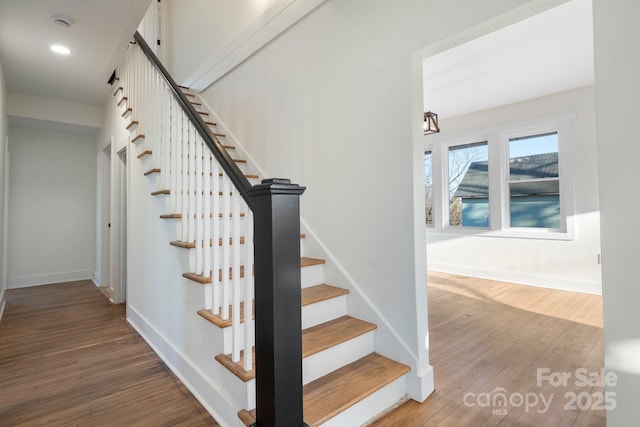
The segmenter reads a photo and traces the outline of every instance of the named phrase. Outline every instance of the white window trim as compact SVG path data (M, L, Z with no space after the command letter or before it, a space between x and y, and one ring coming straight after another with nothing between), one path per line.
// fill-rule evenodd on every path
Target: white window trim
M432 151L433 195L433 224L427 227L435 232L460 235L558 240L574 240L576 236L574 216L575 212L574 202L572 121L576 116L575 112L554 115L500 125L485 129L445 136L439 135L425 139L425 151ZM509 222L508 174L509 168L508 144L510 138L528 135L544 134L548 132L558 132L558 146L560 191L561 229L510 227ZM449 226L448 214L448 152L450 147L488 140L489 177L489 206L491 219L489 228L473 227Z

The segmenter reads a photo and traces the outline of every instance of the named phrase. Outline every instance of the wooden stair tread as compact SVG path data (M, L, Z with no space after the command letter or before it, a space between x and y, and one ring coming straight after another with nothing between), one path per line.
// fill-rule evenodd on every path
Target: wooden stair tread
M120 86L114 91L113 96L116 96L117 95L119 91L123 91L124 88L121 86Z
M152 196L161 195L169 195L170 193L170 191L168 190L158 190L151 193Z
M194 249L196 246L194 242L170 241L170 245L186 249ZM161 194L169 194L169 190L159 190L150 194L157 195L154 193ZM245 238L241 236L240 240L240 244L245 244ZM232 245L233 243L233 238L229 238L229 244ZM305 234L301 233L300 236L301 239L306 237ZM222 246L222 237L219 240L219 246ZM210 246L213 246L213 239L210 239ZM319 286L327 286L332 287L329 285L316 285ZM346 294L349 292L345 290ZM303 303L302 306L307 305ZM342 289L340 288L334 288L337 289Z
M139 134L130 141L133 143L134 143L139 140L145 138L145 135L143 134Z
M127 98L129 97L124 96L118 101L117 105L120 106L129 99Z
M376 329L377 325L346 315L327 322L302 330L302 337L303 357L307 357L367 333Z
M317 265L321 265L326 263L326 260L307 257L301 257L301 267L307 267Z
M208 284L212 283L211 277L204 277L204 276L189 272L190 273L184 273L183 277L201 284ZM310 258L302 257L301 260L301 268L309 265L304 265L306 260L311 259L309 260L320 261L324 264L324 260L315 260ZM244 276L244 266L240 266L241 271L240 272L240 277L243 278ZM219 270L218 281L222 281L222 270ZM229 275L230 280L232 276L232 269L230 268Z
M337 297L343 295L348 294L348 290L324 284L322 284L302 289L302 296L301 298L303 306ZM231 326L232 322L231 319L224 320L219 315L213 314L212 310L208 309L203 309L198 311L199 315L217 326L221 328L225 328ZM241 322L244 321L243 315L244 309L242 307L241 317ZM244 302L241 302L241 307L244 306Z
M233 306L229 305L229 319L223 319L220 314L215 314L209 309L203 309L198 311L197 313L206 320L212 323L220 328L226 328L232 325L232 307ZM240 302L240 322L243 323L244 321L244 302ZM252 303L252 320L255 319L255 308ZM242 363L239 365L242 366Z
M207 284L212 283L211 277L204 277L203 275L199 275L194 273L183 273L183 277L201 284ZM244 266L240 266L240 278L244 278ZM222 280L222 268L218 272L218 281L221 282ZM233 273L232 268L229 268L229 279L232 279Z
M260 177L256 174L244 174L245 178L250 179L257 179ZM224 174L220 172L218 176L223 178Z
M409 372L410 368L406 365L394 361L376 353L372 353L304 386L304 392L303 404L305 421L311 427L317 426L325 422Z
M147 149L140 153L137 157L139 159L147 155L151 155L152 154L152 150Z
M159 173L162 171L158 168L154 168L149 170L145 172L144 171L144 176L148 176L155 173Z
M319 426L335 416L409 372L409 367L375 353L372 353L324 376L308 384L303 387L303 401L304 421L311 427ZM238 415L242 422L248 426L256 421L256 410L239 410Z
M349 294L348 289L341 288L326 284L320 284L302 289L302 298L301 305L305 306L324 301L341 296Z
M132 120L126 127L127 131L128 130L132 127L139 125L139 121L135 120Z
M210 126L216 126L218 125L214 122L209 121L205 121L205 125L206 124Z
M174 214L166 214L160 215L161 220L162 219L180 219L182 218L182 214L178 213ZM240 213L241 218L245 217L245 213ZM222 219L222 213L221 213L217 216ZM230 217L233 217L233 214L229 214ZM214 216L210 213L210 217ZM195 213L194 216L195 218Z
M349 316L343 316L339 318L302 330L302 358L308 357L327 349L338 345L376 329L377 325ZM255 378L255 348L252 348L253 368L248 372L243 369L243 360L237 362L233 362L230 354L226 355L223 354L217 355L215 359L240 379L246 382ZM223 327L230 326L231 321L229 320L229 324Z
M176 241L172 241L171 240L170 245L182 248L189 249L194 249L196 246L195 242L186 242ZM223 245L223 240L224 239L220 238L218 243L218 247ZM244 244L245 243L245 239L244 237L240 237L240 244ZM213 245L213 239L210 239L209 244L211 248ZM229 245L233 245L233 240L231 237L229 240Z
M170 190L168 189L165 189L161 190L155 191L151 193L152 195L161 194L171 194ZM223 196L223 192L222 191L218 191L218 196ZM210 191L209 194L211 196L213 195L213 191ZM229 196L231 196L234 194L231 192L230 191ZM204 190L202 193L204 194Z

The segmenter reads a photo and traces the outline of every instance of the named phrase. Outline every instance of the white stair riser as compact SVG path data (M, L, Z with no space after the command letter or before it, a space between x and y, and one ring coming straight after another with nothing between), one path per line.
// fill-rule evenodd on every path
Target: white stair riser
M343 295L338 297L308 305L302 307L302 328L305 329L345 315L347 314L347 295Z
M374 348L374 330L367 333L313 355L307 357L303 359L303 384L306 384L327 374L359 359L373 352Z
M308 287L313 286L324 283L324 267L321 263L320 265L315 265L302 268L301 273L301 286L303 289Z
M406 395L406 375L399 378L337 415L321 425L323 427L330 427L361 426L366 424L376 418L383 412L392 407L403 399Z

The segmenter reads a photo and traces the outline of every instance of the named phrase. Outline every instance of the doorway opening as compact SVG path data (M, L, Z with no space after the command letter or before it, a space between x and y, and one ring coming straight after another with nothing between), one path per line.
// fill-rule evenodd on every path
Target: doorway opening
M127 165L126 145L118 153L112 164L113 168L113 181L111 211L111 295L110 300L117 304L126 302L126 262L127 232Z

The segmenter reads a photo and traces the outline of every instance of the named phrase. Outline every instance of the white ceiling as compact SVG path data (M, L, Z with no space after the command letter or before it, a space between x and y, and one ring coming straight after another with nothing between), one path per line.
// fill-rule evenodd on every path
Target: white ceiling
M573 0L555 8L425 59L423 63L424 87L424 111L434 111L442 119L496 107L592 84L594 83L593 50L592 0Z
M8 91L93 105L102 105L110 88L106 82L113 71L121 53L135 31L151 0L0 0L0 59L5 74ZM50 51L50 45L56 43L66 45L72 50L69 56L60 56ZM57 15L65 15L74 21L70 28L64 28L54 23L52 18Z

